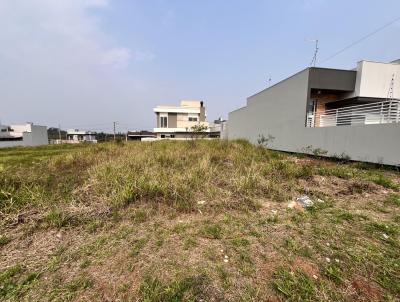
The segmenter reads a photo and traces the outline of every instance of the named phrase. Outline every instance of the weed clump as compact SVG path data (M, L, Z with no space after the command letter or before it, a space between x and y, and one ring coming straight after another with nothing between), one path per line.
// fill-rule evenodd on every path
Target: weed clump
M280 268L275 272L274 277L273 286L275 290L281 294L286 297L287 301L311 301L316 300L316 291L317 286L314 280L313 280L301 271L295 271L297 272L290 271L284 268Z
M185 301L207 301L211 298L215 298L213 293L210 293L210 286L211 282L207 276L203 274L199 275L191 276L175 280L165 283L156 278L149 277L145 278L140 287L139 291L143 301L162 302Z

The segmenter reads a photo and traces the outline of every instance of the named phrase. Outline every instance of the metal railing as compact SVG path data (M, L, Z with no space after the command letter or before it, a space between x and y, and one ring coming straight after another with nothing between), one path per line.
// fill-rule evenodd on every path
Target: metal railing
M326 127L333 126L371 124L400 123L400 100L393 99L380 102L358 105L349 106L336 109L325 110L323 113L315 113L313 120L314 127Z

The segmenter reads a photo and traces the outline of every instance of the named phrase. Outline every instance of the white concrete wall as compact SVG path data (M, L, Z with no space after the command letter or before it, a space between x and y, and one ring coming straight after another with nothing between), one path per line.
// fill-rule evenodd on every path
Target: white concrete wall
M32 136L32 140L30 146L47 145L48 143L48 137L47 128L46 126L32 125L32 129L31 132Z
M32 124L28 123L24 124L14 124L9 126L13 129L13 132L17 133L30 132L32 129Z
M366 61L362 61L358 63L357 70L356 88L352 96L354 96L384 98L388 98L388 93L390 86L391 80L394 74L393 98L400 99L400 64L390 63L383 63Z
M24 124L22 125L11 125L11 128L15 130L15 132L22 132L23 140L21 141L0 141L0 147L28 146L32 146L47 145L48 141L47 126L41 126L30 124Z
M293 152L302 152L307 147L318 148L328 151L329 156L338 155L343 153L356 160L393 165L400 165L400 124L365 125L316 128L305 127L306 109L306 104L308 97L308 70L305 70L270 88L250 97L247 102L248 105L229 114L228 139L245 138L256 144L259 135L276 137L270 145L271 149Z
M24 146L23 141L0 141L0 148L13 147L20 146Z

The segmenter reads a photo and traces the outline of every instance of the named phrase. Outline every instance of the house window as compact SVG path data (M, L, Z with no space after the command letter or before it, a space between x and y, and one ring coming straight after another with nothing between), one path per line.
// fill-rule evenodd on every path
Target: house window
M160 127L163 128L168 128L168 115L166 114L160 114Z
M198 120L198 115L196 114L188 114L188 121L195 122L199 121Z
M311 99L308 104L307 106L306 125L308 127L315 127L315 119L316 105L316 101L313 99Z

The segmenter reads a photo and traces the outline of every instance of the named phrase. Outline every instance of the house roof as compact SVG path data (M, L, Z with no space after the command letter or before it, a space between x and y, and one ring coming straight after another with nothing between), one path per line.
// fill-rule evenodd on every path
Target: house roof
M155 133L150 131L147 131L143 130L145 131L128 131L128 134L126 135L133 137L142 137L147 136L145 137L151 136L155 136Z
M158 106L153 109L155 113L200 113L200 108L181 107L179 106Z

